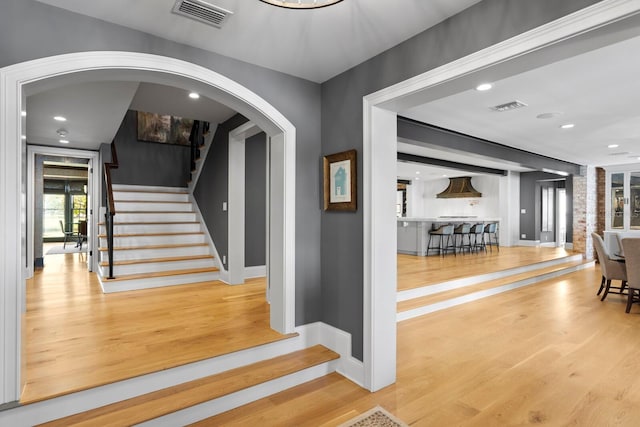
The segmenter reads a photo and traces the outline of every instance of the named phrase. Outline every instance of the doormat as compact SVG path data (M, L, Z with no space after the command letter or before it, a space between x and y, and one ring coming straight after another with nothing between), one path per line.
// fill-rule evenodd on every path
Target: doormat
M61 254L80 253L87 253L87 245L83 245L82 248L76 247L74 242L67 245L65 249L62 245L50 248L45 255Z
M383 408L377 405L376 407L340 425L339 427L408 427L408 425L398 419Z

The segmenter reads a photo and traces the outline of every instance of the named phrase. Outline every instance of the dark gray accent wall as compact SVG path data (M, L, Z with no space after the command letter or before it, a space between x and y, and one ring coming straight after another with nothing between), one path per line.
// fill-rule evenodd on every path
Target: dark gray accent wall
M398 138L409 140L405 142L420 146L438 149L448 149L483 155L495 159L505 160L531 169L560 171L572 174L580 174L580 165L540 155L461 133L441 128L414 120L398 116Z
M320 258L320 213L317 202L320 196L320 183L317 171L317 163L321 153L321 88L319 84L199 49L166 40L152 35L74 13L31 0L3 0L0 15L0 67L38 58L67 53L99 50L150 53L179 59L203 66L229 78L258 94L287 118L296 128L296 293L296 325L322 320Z
M223 202L228 202L228 159L229 155L228 146L229 132L248 121L244 116L237 114L223 123L218 125L211 146L208 151L197 183L193 193L206 225L218 251L220 257L226 256L228 251L228 212L223 210ZM227 262L223 266L227 269Z
M362 206L362 173L363 109L362 98L371 93L455 60L597 2L593 0L570 0L561 2L553 0L524 1L516 0L483 0L459 14L381 54L322 84L322 154L326 155L351 149L358 150L358 206ZM323 318L325 322L352 334L352 352L355 358L363 359L362 323L363 315L363 221L362 208L354 213L323 212L322 217L322 276Z
M178 187L186 187L188 182L190 169L190 146L139 141L137 137L137 113L132 110L128 110L114 138L119 165L117 169L112 170L112 184L121 184Z
M544 172L528 172L520 174L520 210L524 209L526 213L520 215L520 227L519 236L526 233L526 238L520 239L534 241L540 239L541 219L541 194L539 182L544 181L561 179L563 181L556 184L556 188L566 188L567 206L567 242L572 242L572 234L573 230L572 223L573 219L572 198L573 194L572 179L559 177L558 175Z
M245 266L264 266L266 261L266 213L267 203L266 180L267 138L265 133L260 133L246 140L245 145L245 259Z

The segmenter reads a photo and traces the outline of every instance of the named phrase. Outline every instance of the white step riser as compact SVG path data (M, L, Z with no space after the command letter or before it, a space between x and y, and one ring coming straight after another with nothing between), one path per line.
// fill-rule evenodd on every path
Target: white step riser
M117 217L118 212L133 212L131 211L140 212L192 212L193 210L191 203L149 202L140 203L131 201L133 202L115 202L116 215Z
M125 247L132 247L152 245L190 244L195 243L204 243L205 239L204 234L198 234L159 235L133 236L120 237L116 236L114 238L114 248ZM107 239L101 236L100 241L100 248L107 248Z
M140 185L124 184L112 184L113 191L123 191L146 192L160 192L164 193L168 192L171 193L178 193L187 192L187 187L175 187L153 186Z
M200 223L169 223L167 224L128 224L114 225L114 234L139 234L162 233L176 233L180 232L185 233L196 233L201 231ZM106 227L102 224L99 228L99 234L106 234Z
M114 191L114 200L119 201L125 200L140 201L152 201L175 202L189 202L189 197L187 193L178 194L176 193L156 193L134 192L120 192Z
M114 276L148 273L176 270L191 269L214 267L216 266L212 257L207 259L164 262L124 265L118 265L114 266ZM106 277L108 274L108 266L102 266L100 267L102 275Z
M185 256L196 255L209 255L210 253L209 246L204 246L169 248L141 249L142 250L114 250L114 261L136 260L151 259L156 258ZM104 262L108 261L107 251L100 251L100 262Z
M192 222L196 221L196 214L193 212L189 213L186 212L182 213L121 213L115 215L115 221L120 222Z
M219 279L219 274L217 273L197 273L184 275L170 276L148 279L144 279L126 280L114 282L110 282L104 278L102 281L103 288L105 293L154 288L158 287L171 286L217 280Z

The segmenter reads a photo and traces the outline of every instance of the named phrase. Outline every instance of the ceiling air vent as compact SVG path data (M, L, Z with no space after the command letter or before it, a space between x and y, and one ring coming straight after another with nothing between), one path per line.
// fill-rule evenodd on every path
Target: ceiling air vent
M172 12L181 15L218 28L220 28L229 16L233 14L233 12L211 4L198 0L178 0L174 6Z
M494 106L489 108L495 111L502 112L516 109L520 108L525 107L528 105L518 100L515 100L510 102Z

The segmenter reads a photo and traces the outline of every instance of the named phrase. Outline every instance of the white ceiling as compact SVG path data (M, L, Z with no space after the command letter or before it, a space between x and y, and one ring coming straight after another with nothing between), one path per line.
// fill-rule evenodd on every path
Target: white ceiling
M233 12L220 29L171 13L176 0L37 0L45 3L168 39L320 83L390 48L470 6L480 0L405 0L399 1L379 0L346 0L333 6L311 10L291 10L269 5L258 0L207 0L207 2Z
M533 69L517 75L492 82L494 86L490 91L481 92L469 87L456 93L399 113L404 116L441 127L524 150L583 165L603 166L617 164L640 163L640 105L637 101L640 90L640 57L632 52L640 52L640 36ZM527 107L498 113L489 107L516 100L523 102ZM559 113L555 118L536 118L543 113ZM575 127L568 129L559 128L564 123L573 123ZM618 147L608 148L610 144Z

